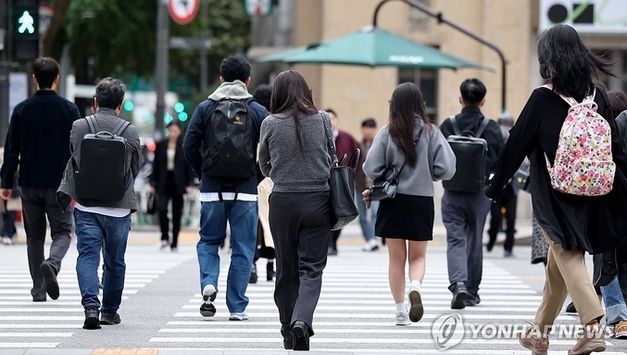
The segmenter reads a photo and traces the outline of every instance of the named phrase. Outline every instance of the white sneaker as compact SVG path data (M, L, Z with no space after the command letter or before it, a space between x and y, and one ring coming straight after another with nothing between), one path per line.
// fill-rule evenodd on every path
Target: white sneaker
M2 243L5 245L12 245L14 244L12 239L10 237L6 236L2 238Z
M409 318L409 316L407 312L398 312L400 313L396 313L396 325L401 326L406 326L411 324L412 323Z
M364 244L362 248L362 251L373 251L378 250L377 240L378 239L374 238Z
M161 248L162 250L166 248L166 246L167 248L169 244L168 241L164 240L161 240L160 246L160 250Z
M203 300L205 303L209 303L213 302L216 298L217 294L217 291L214 285L208 284L203 289Z
M239 313L231 313L229 320L234 321L241 321L248 320L248 316L246 312L243 312Z

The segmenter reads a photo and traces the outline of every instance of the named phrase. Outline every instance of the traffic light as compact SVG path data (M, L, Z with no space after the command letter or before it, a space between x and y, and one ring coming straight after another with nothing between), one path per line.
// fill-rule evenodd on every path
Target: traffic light
M12 9L11 24L13 56L13 60L18 61L28 61L36 59L39 55L39 0L13 0Z

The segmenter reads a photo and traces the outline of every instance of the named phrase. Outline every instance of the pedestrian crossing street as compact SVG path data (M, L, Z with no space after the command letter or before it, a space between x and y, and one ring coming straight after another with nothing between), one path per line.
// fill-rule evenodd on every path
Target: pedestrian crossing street
M84 314L75 269L77 254L75 245L71 246L63 262L58 278L60 289L59 300L33 303L30 293L32 283L28 269L25 244L2 247L0 265L0 348L53 348L83 329ZM161 253L158 259L153 255L159 251L155 244L141 246L133 245L128 247L126 255L127 270L123 301L134 295L142 288L164 274L171 269L190 259L190 256L176 253Z
M517 326L520 332L525 322L533 320L541 295L511 273L497 265L496 259L485 259L484 274L480 292L482 304L456 311L450 309L451 294L448 290L445 246L430 246L427 256L427 271L421 290L425 313L421 321L406 327L396 326L394 305L389 289L387 275L387 253L383 247L379 252L364 253L356 246L342 246L339 256L329 258L323 277L323 290L314 318L313 326L316 333L311 339L311 351L366 353L457 354L530 354L517 341L517 333L507 332ZM257 264L260 274L258 283L249 285L247 294L251 301L247 309L250 320L240 322L228 320L229 313L225 303L226 275L229 255L223 255L218 297L214 303L217 309L216 317L203 319L198 310L203 298L200 293L195 294L150 341L150 348L171 349L198 349L251 352L282 349L282 338L279 332L278 314L273 298L273 282L265 281L265 259L260 259ZM434 338L434 323L456 313L461 315L463 339L456 345L443 351L439 349ZM576 342L575 338L551 339L549 355L566 354L568 349ZM625 354L626 344L618 340L607 338L608 348L604 355ZM556 323L573 326L579 324L576 316L561 313ZM501 331L501 336L494 336L495 332ZM456 331L452 341L460 334Z

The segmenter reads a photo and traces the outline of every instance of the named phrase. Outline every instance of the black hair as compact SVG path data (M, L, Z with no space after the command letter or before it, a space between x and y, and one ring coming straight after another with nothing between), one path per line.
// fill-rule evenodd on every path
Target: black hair
M48 57L41 57L34 60L32 66L35 77L38 85L40 89L51 89L53 84L55 80L59 74L59 65L57 61L52 58Z
M338 116L336 112L332 109L330 108L328 108L324 110L326 112L333 115L337 118Z
M363 128L367 127L372 128L376 128L377 126L376 121L372 118L368 118L364 120L363 120L361 124L362 129Z
M251 66L247 59L241 56L230 56L222 60L220 67L220 75L224 80L226 82L232 82L236 80L239 80L245 83L250 76Z
M579 101L589 94L594 85L594 80L597 76L597 70L610 76L614 76L609 69L614 63L592 53L590 49L585 46L576 30L570 26L562 24L557 24L545 31L538 41L538 59L540 66L540 74L544 79L548 79L552 82L554 91L574 98Z
M253 96L255 100L256 101L263 106L268 110L269 110L270 104L270 100L272 91L272 87L270 85L266 84L262 84L258 86L257 86L253 93Z
M407 162L411 167L415 167L417 162L417 153L414 144L414 130L416 123L416 118L421 119L426 127L432 127L426 113L425 105L422 94L418 87L414 83L406 82L401 84L394 90L390 102L388 130L391 138L405 156Z
M310 115L314 114L318 111L314 104L311 91L305 79L301 74L294 70L287 70L278 74L273 85L270 104L270 111L272 114L285 113L294 119L297 139L302 153L304 150L301 135L300 119L299 116L303 114Z
M106 77L98 82L96 89L96 94L95 96L98 103L99 107L115 109L122 104L126 91L126 87L120 80L109 77Z
M476 106L484 99L486 94L487 90L484 84L478 79L473 78L464 80L460 86L460 92L463 100L467 105Z
M168 128L172 126L176 126L180 129L182 130L182 126L180 122L178 120L175 120L171 121L171 122L167 124L166 128Z

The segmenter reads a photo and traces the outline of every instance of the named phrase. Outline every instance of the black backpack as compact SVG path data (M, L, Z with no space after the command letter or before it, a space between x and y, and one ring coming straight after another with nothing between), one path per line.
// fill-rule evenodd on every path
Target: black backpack
M121 136L125 129L129 126L130 122L120 119L120 121L112 132L100 131L94 115L86 117L90 132L82 140L80 151L80 162L74 162L76 192L79 199L101 201L120 201L124 196L130 174L127 151L127 140Z
M485 164L486 166L486 154L488 150L488 145L486 139L480 138L489 123L489 119L484 117L479 129L475 133L468 131L461 133L458 125L453 115L450 119L455 135L451 135L446 139L456 156L456 172L452 179L443 181L443 187L447 190L454 192L465 193L479 193L485 185L486 179Z
M253 99L240 100L225 98L215 103L210 122L208 142L208 148L204 156L203 170L208 176L223 180L227 183L233 180L243 180L251 178L254 174L256 165L255 154L253 147L252 116L250 111L249 104Z

